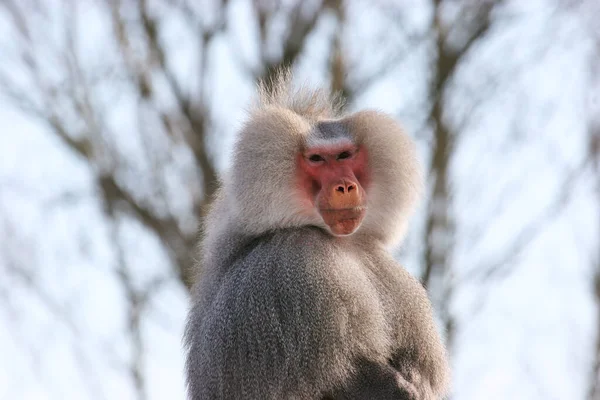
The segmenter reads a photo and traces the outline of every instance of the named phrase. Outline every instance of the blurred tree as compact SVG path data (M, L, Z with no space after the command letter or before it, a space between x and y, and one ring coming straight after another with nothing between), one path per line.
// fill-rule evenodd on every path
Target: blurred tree
M367 104L397 114L420 141L427 175L427 202L406 248L418 275L431 294L454 358L458 350L458 331L467 329L456 316L455 303L462 286L500 281L516 269L517 260L568 202L583 162L564 174L547 204L511 201L517 187L531 186L541 173L514 177L515 182L498 183L515 160L500 156L533 140L523 131L548 129L543 123L528 123L522 112L529 94L518 72L534 69L548 47L560 39L552 11L545 16L548 27L528 43L519 17L523 3L514 1L470 0L377 1L369 5L360 1L126 0L1 0L0 5L0 91L10 104L45 127L59 155L74 162L77 170L59 171L65 179L84 170L85 193L97 201L101 222L94 220L89 209L80 228L67 224L58 240L86 247L85 231L95 232L91 242L102 241L94 226L102 226L111 257L97 262L110 264L123 295L124 309L126 356L109 346L102 346L102 355L127 373L127 382L136 398L160 397L149 389L158 373L149 369L150 330L145 323L149 312L159 313L154 298L165 288L187 289L192 284L198 223L217 186L217 176L224 163L223 149L255 81L269 78L280 66L289 65L302 77L311 76L341 93L351 109ZM75 336L83 362L86 323L78 320L68 296L60 297L69 287L52 288L47 280L54 270L42 246L48 235L35 236L7 213L0 221L0 267L8 278L0 286L0 295L9 310L15 297L10 291L17 281L44 305ZM472 200L520 209L519 223L503 230L506 240L484 239L504 217L499 206L478 209ZM90 396L110 397L106 384L91 364L83 374ZM80 192L55 188L48 203L68 205L71 215ZM590 125L590 159L598 155L595 125ZM496 114L493 129L486 127L480 114ZM170 307L159 319L170 328L179 324L163 316L176 312ZM548 0L540 7L548 11L555 2ZM45 201L40 214L53 212ZM19 160L19 169L36 160ZM483 296L475 298L475 309L483 304ZM6 209L17 210L14 200ZM484 184L474 185L475 175ZM103 301L112 296L102 292Z
M491 14L494 7L501 2L493 1L481 1L463 2L455 13L456 17L450 20L443 11L447 4L436 0L433 20L431 28L435 43L432 70L429 89L430 109L428 120L433 130L430 161L428 168L429 178L428 183L431 187L431 193L428 197L427 213L423 241L425 245L424 265L421 280L427 288L435 287L438 313L440 313L447 336L447 345L452 352L455 324L453 316L450 310L453 284L451 260L453 251L453 242L455 237L453 212L451 178L451 162L460 131L448 119L446 96L456 71L478 41L483 40L491 25ZM456 37L463 39L457 42Z
M209 66L214 55L210 48L212 41L230 25L227 14L228 0L211 4L213 16L207 17L205 12L190 2L152 1L139 0L135 2L115 0L97 3L100 12L110 15L111 27L118 50L118 58L102 60L108 65L99 65L105 71L90 71L82 66L81 51L77 48L79 15L77 8L83 6L74 1L51 4L40 3L37 11L11 0L3 3L21 45L19 71L26 74L29 81L38 85L39 92L17 86L7 70L2 77L3 86L16 102L47 123L66 146L89 162L96 175L97 185L109 215L113 218L114 207L138 220L161 239L181 280L187 285L191 285L190 267L196 241L195 229L181 227L180 217L162 209L156 202L165 202L164 161L176 146L185 145L193 156L193 169L200 174L201 188L190 188L193 203L192 214L184 217L196 221L217 187L216 167L207 147L212 125ZM140 117L161 123L157 130L169 146L161 149L148 148L145 155L149 168L134 179L144 181L150 179L155 196L146 196L135 192L138 188L127 184L119 175L130 166L130 161L116 149L102 115L104 105L99 105L95 86L112 76L122 79L121 83L137 93L139 113L153 113ZM301 2L285 8L280 3L254 2L254 15L260 31L259 58L256 66L247 67L254 80L266 79L281 66L294 64L318 18L327 8L340 5L329 1L311 9ZM179 67L170 59L169 50L160 35L165 23L163 13L181 13L189 31L187 39L192 40L199 52L192 66L198 86L188 85L174 70ZM60 63L52 65L63 75L56 81L46 75L48 66L41 56L39 47L47 45L35 37L34 17L48 18L52 6L60 7L66 26L63 46L51 54ZM277 54L267 46L278 35L269 31L275 17L287 19L285 32L277 40ZM171 96L174 103L164 104L159 96Z
M589 79L589 88L586 94L588 105L588 130L589 136L587 146L587 153L592 173L592 187L595 192L597 220L596 227L600 227L600 94L600 33L598 29L598 22L594 17L591 22L593 42L590 58ZM595 345L593 355L592 371L588 393L588 400L600 400L600 394L600 235L596 239L595 254L590 255L593 274L593 290L596 310ZM594 4L587 3L588 8L582 6L582 11L588 15L600 12L600 7Z

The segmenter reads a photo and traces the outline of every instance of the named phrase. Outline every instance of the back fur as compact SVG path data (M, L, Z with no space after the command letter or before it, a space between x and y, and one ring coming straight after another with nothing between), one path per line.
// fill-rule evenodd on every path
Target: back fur
M387 384L379 388L367 389L373 380L392 367L401 373L407 384L397 388L398 393L406 393L406 397L390 397L408 400L437 400L445 392L448 382L448 370L445 352L434 327L432 311L423 288L380 247L372 242L357 246L350 240L335 238L316 227L279 230L254 238L233 233L219 242L209 258L209 268L196 287L195 300L186 329L188 388L191 400L212 399L288 399L309 400L355 398L346 394L351 390L387 391L395 385ZM374 373L360 369L363 364L374 367ZM370 377L365 383L357 375Z

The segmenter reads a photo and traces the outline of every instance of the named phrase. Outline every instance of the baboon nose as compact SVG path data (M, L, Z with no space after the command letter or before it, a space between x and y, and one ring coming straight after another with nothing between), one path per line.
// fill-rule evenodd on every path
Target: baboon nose
M330 197L331 206L334 208L350 208L358 206L360 203L360 196L358 187L357 183L350 180L344 180L339 182L332 186Z
M339 184L337 185L335 189L340 194L348 194L352 191L357 189L356 188L355 184L351 182L349 183L343 182L345 183Z

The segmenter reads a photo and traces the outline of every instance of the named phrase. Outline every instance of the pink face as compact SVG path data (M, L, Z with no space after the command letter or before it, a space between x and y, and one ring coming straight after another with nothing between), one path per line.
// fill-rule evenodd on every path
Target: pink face
M298 181L302 191L317 210L334 235L348 235L354 233L360 225L366 213L366 193L364 189L368 184L367 153L365 147L349 144L335 144L311 147L298 155Z

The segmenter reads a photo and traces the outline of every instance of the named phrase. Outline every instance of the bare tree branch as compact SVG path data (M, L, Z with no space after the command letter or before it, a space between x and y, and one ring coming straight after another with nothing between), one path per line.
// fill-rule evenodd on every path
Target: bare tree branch
M432 187L429 199L424 234L425 251L424 258L424 266L420 281L430 290L434 276L441 288L433 289L441 298L437 307L444 322L447 338L447 346L452 351L455 332L455 322L450 310L453 294L453 273L450 269L455 237L455 228L453 219L452 190L450 183L450 164L459 132L450 126L444 115L444 94L455 73L457 67L472 47L485 36L491 25L491 12L496 2L475 3L469 7L475 7L475 16L472 22L477 27L470 32L462 46L456 49L447 45L449 31L445 26L440 0L434 2L436 7L432 27L436 39L435 44L437 58L432 70L432 78L429 97L433 100L429 120L434 129L429 169L429 180Z
M313 30L319 18L325 10L330 9L339 10L342 4L339 0L327 0L322 3L319 9L306 18L303 11L303 2L297 2L293 7L289 16L289 27L283 42L283 53L281 57L276 59L269 59L266 55L264 51L266 44L266 28L268 21L267 17L272 11L260 6L260 2L255 0L255 6L259 19L259 25L261 32L262 41L261 46L262 50L262 68L257 75L255 72L255 78L262 80L267 84L271 83L276 72L283 67L293 66L304 47L308 36Z

